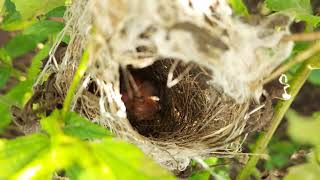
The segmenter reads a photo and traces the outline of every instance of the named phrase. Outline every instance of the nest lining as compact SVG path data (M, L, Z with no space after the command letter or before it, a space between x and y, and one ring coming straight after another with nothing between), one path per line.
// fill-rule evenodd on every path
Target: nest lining
M209 16L207 10L200 12L191 9L180 4L180 1L163 0L156 1L124 0L119 1L107 0L83 0L74 2L68 9L65 16L66 24L50 54L49 60L35 85L40 89L38 98L26 105L38 104L48 115L53 108L61 106L80 59L83 50L89 43L91 48L91 62L80 86L74 97L72 108L92 121L98 123L114 132L117 137L135 144L162 165L171 170L182 170L186 168L192 158L205 157L209 155L232 156L241 150L241 145L247 134L263 128L268 122L272 114L271 102L268 98L261 96L262 90L261 78L268 74L290 54L292 43L286 43L280 42L281 37L287 33L288 17L279 24L274 23L277 17L268 18L259 25L252 26L232 17L229 12L225 2L221 0L214 1L219 3L215 7L215 16ZM159 118L151 121L136 121L127 118L126 109L120 93L121 80L119 69L128 65L134 67L131 71L137 72L156 84L159 94L161 109ZM179 76L190 64L194 67L174 86L168 89L167 84L170 67L179 59L184 62L175 68L174 77ZM55 54L64 35L70 35L70 41L63 58L58 58ZM26 107L23 112L35 117L34 109ZM276 31L269 27L270 23L279 25L280 30ZM89 31L93 26L96 30L94 34ZM52 103L54 98L57 103Z
M175 60L165 59L157 61L152 65L142 69L134 69L135 73L139 73L155 83L160 91L161 114L158 119L142 121L137 121L130 119L126 123L127 127L123 128L121 124L116 124L114 131L115 133L130 130L124 134L118 134L120 138L122 135L128 140L135 143L161 163L168 168L173 169L183 170L188 164L190 156L196 157L201 156L205 156L209 154L219 156L229 156L235 152L241 150L241 142L247 133L253 132L264 127L270 118L272 110L269 100L265 100L269 103L265 107L252 115L246 119L246 114L257 106L254 101L242 104L238 104L231 98L222 93L222 91L213 88L207 83L212 76L204 69L194 64L193 67L185 77L176 85L169 89L166 83L170 67ZM48 116L54 108L60 108L67 90L68 84L73 73L64 73L70 76L65 76L64 80L57 81L57 74L53 73L43 85L39 88L38 99L34 99L30 101L23 111L35 115L35 111L29 111L33 104L38 104L41 109L45 109L45 112ZM100 113L100 100L101 96L98 83L89 77L84 80L85 85L76 101L73 109L95 122L99 123ZM174 77L178 76L189 65L181 63L175 70ZM24 129L31 128L25 123ZM30 130L24 132L30 134ZM26 121L32 121L28 118Z

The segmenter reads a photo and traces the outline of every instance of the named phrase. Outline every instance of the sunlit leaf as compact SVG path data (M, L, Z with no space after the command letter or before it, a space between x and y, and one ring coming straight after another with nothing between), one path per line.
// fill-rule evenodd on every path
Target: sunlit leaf
M50 17L63 17L66 7L64 6L60 6L58 7L53 9L43 16L44 17L39 18L23 19L20 13L17 11L16 10L15 4L13 3L9 0L6 0L4 10L6 15L5 16L2 23L0 23L0 28L7 31L12 31L23 30L38 22L40 18L41 19L42 19Z
M0 66L0 89L5 85L10 76L10 68L6 67L7 66L1 67L1 64Z
M318 180L320 176L320 167L314 153L311 153L308 158L308 162L300 165L294 166L289 168L289 171L285 177L284 180L302 180L300 179L307 180Z
M202 162L208 167L207 169L202 166L204 165L199 164L199 162L194 160L192 165L193 169L194 167L192 175L188 178L191 180L205 180L213 178L219 180L230 180L228 173L227 175L228 170L227 169L226 170L227 166L215 166L219 164L219 158L214 157L210 157L206 159ZM198 167L203 167L201 168Z
M197 172L191 175L189 179L190 180L207 180L209 179L211 174L210 173L209 171L202 170L201 172Z
M0 22L0 28L5 30L8 31L14 31L23 29L27 27L32 24L35 20L34 19L26 20L22 20L21 17L20 13L16 11L15 5L9 0L5 0L4 9L3 7L3 12L5 15L1 24Z
M288 110L287 114L286 112L286 117L289 121L288 132L289 136L295 140L301 143L306 143L315 145L319 145L320 143L319 133L320 125L320 116L312 117L305 117L300 115L296 112L292 110Z
M320 17L318 16L314 16L312 13L312 9L311 5L310 0L266 0L265 2L268 8L274 11L279 11L287 13L295 17L296 17L296 19L305 21L315 26L320 23Z
M249 15L247 8L243 2L242 0L228 0L230 4L232 7L232 8L236 14L245 15Z
M67 169L66 168L66 173L67 177L71 180L79 180L82 172L84 169L79 166L78 164L75 164L73 165Z
M318 56L319 57L318 60L312 63L310 63L311 68L314 69L320 69L320 57ZM319 53L318 55L320 55Z
M0 112L1 116L0 121L0 134L4 128L10 123L11 115L9 105L8 105L3 102L2 103L0 98Z
M12 60L10 56L7 51L3 48L0 48L0 64L4 64L8 66L12 66Z
M48 151L49 143L49 139L45 135L37 134L17 138L14 140L0 140L0 179L7 179L28 164L31 160L35 158L40 154L44 152Z
M111 134L108 130L100 126L93 123L77 114L73 112L69 113L68 114L63 129L66 134L78 137L82 139L91 139L102 138L108 136L112 135Z
M310 14L312 13L312 9L311 5L310 0L285 0L287 1L279 0L266 0L265 2L270 9L276 11L288 11L297 13L302 14Z
M36 0L27 0L29 1L23 0L12 0L16 7L16 10L19 11L22 17L22 19L27 19L35 17L39 15L43 15L55 8L61 6L62 6L65 4L65 0L40 0L42 1Z
M0 17L1 15L5 1L6 0L0 0Z
M320 167L314 164L309 163L301 165L292 167L291 167L288 174L284 179L285 180L318 180L320 176Z
M130 144L108 138L101 143L93 144L94 155L102 162L108 165L114 173L118 179L133 179L131 178L138 179L175 179L170 173L163 169L158 165L154 162L148 158L137 148Z
M0 89L5 85L10 76L12 67L12 62L11 58L5 50L6 49L0 48Z

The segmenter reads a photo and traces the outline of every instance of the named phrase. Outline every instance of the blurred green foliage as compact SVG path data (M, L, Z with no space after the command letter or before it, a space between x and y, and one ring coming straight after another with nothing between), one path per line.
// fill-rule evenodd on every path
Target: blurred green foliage
M310 24L314 26L317 26L320 22L320 17L318 16L313 15L312 8L310 0L266 0L265 2L267 6L270 10L279 12L286 13L293 16L297 20L305 21Z
M47 13L53 9L60 6L64 6L65 4L65 0L40 0L42 1L36 0L27 0L29 1L21 0L11 0L15 5L17 11L20 13L22 20L34 18L40 15L43 15Z
M232 8L235 13L235 14L239 15L243 15L245 16L249 15L248 9L247 8L242 0L228 0L228 1L230 4Z
M148 158L136 147L128 143L114 139L106 129L94 124L74 113L67 114L67 122L62 131L60 122L61 115L61 111L55 111L48 117L41 119L42 129L48 133L39 133L21 137L11 140L0 140L0 179L51 179L56 171L64 169L68 171L68 169L72 169L73 175L78 177L75 179L126 179L130 178L147 179L174 179L170 174ZM81 141L78 137L82 139L90 139L96 141ZM74 170L74 166L78 167L81 171ZM69 136L63 132L69 132L73 132ZM69 125L67 124L71 122L75 124Z
M309 152L308 160L306 163L296 166L290 167L288 173L285 178L287 180L295 180L302 179L317 180L320 176L320 164L319 166L320 158L320 140L319 136L320 124L320 112L316 112L312 117L306 117L299 114L293 110L289 110L286 115L289 122L288 131L288 135L295 141L302 144L308 144L313 146L310 154Z
M11 105L15 105L19 107L22 107L32 93L32 87L40 70L42 64L42 60L47 58L50 47L49 37L53 37L63 29L64 24L60 22L51 21L47 19L47 17L58 16L62 16L61 10L65 10L65 8L56 8L51 11L41 19L25 20L22 19L19 13L15 8L15 4L9 0L5 0L4 7L5 14L3 22L0 27L4 30L15 30L23 27L24 29L13 37L5 44L0 49L0 88L4 87L11 75L20 81L4 95L0 96L0 111L5 114L0 122L0 132L6 125L10 123L11 117L10 109ZM21 72L13 67L12 60L18 57L20 57L31 51L34 51L40 43L43 47L39 49L34 57L33 57L31 66L28 68L27 73ZM10 26L13 29L6 29ZM44 45L41 43L47 43Z
M269 144L268 149L269 158L268 161L266 161L264 165L266 169L270 170L275 169L282 168L288 166L290 162L291 155L295 153L295 152L299 150L299 145L296 144L288 140L277 139L277 137L274 137Z
M200 170L198 170L194 172L193 173L189 178L191 180L207 180L211 178L213 178L217 180L230 180L229 174L228 174L230 170L230 166L226 164L223 160L224 159L220 159L213 157L212 157L205 159L203 163L205 163L207 167L207 169L204 168L199 162L193 161L192 166L195 170L197 166L201 166L203 168Z
M93 123L73 112L68 112L63 121L61 111L56 110L48 117L44 117L40 120L42 132L20 137L12 140L0 139L0 179L52 179L53 175L62 174L72 179L175 179L172 175L148 158L136 146L115 139L107 129ZM32 94L32 86L40 71L41 61L47 57L51 43L49 39L56 36L64 26L63 22L51 21L50 17L63 17L66 8L65 4L70 3L63 0L47 0L43 1L35 0L0 0L0 15L3 19L0 25L0 29L7 31L13 31L17 34L0 48L0 89L5 86L10 77L14 77L20 81L4 95L0 95L0 133L11 121L10 109L11 105L22 107ZM320 175L319 163L320 159L319 125L320 117L318 113L311 117L304 117L291 110L286 114L289 121L288 134L295 142L274 138L270 144L268 151L270 158L264 165L267 169L276 169L289 165L290 156L299 149L299 144L308 144L313 147L306 163L289 168L289 174L284 178L289 180L302 179L317 179ZM314 27L318 26L320 22L320 17L313 15L310 0L266 0L265 3L270 10L283 12L292 15L299 21L305 21ZM190 176L190 180L204 180L213 177L217 179L229 179L230 166L220 165L222 159L208 158L205 162L209 168L196 171ZM31 51L36 52L31 65L26 72L21 72L13 67L13 60ZM248 15L248 11L242 0L228 0L237 15ZM315 70L308 79L311 83L320 85L320 70ZM294 50L299 54L309 43L301 43L299 47ZM312 68L319 68L319 64L314 64ZM36 49L40 43L44 47Z

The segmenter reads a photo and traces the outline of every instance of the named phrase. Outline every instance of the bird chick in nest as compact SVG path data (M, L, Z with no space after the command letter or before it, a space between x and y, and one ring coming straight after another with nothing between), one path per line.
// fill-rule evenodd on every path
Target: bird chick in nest
M121 86L120 90L122 95L122 101L124 102L129 120L138 121L136 122L148 120L146 121L154 120L159 117L159 115L161 108L159 101L159 93L154 83L149 80L144 79L142 76L131 72L126 68L122 68L124 86Z

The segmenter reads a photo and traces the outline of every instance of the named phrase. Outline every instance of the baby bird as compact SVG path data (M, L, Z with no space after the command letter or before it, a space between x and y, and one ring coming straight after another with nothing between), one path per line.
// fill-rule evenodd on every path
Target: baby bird
M143 79L139 76L135 74L131 74L130 70L125 70L123 79L124 77L125 86L122 86L121 91L122 96L122 100L126 107L128 116L130 120L138 121L153 120L159 116L160 109L161 109L159 101L160 100L158 96L158 91L155 86L151 81Z

